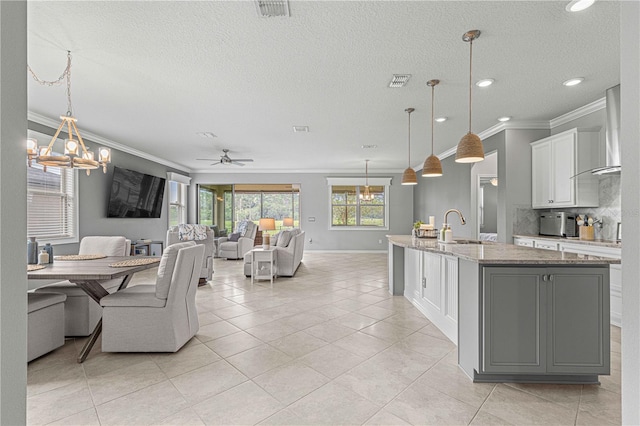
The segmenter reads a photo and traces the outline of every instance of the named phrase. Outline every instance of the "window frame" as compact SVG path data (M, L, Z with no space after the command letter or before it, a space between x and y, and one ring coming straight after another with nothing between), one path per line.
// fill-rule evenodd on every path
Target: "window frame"
M360 188L365 186L366 181L364 177L361 178L327 178L328 190L328 230L333 231L388 231L390 218L389 215L389 195L391 184L391 178L383 177L368 178L369 186L382 186L384 189L384 226L360 225L333 225L333 208L334 206L332 198L334 186L352 186L356 187L356 205L357 224L360 220L361 202L359 196ZM346 206L351 206L347 202ZM366 207L368 204L364 204Z
M188 189L191 179L190 177L171 172L167 172L168 185L167 220L168 227L176 226L180 224L184 224L188 223ZM173 206L177 206L179 215L178 223L174 224L171 223L171 210ZM178 201L173 203L172 194L173 192L172 187L172 183L176 183L177 192L176 197Z
M28 230L29 201L27 204L27 232L29 237L35 236L38 241L45 243L49 243L55 246L57 245L79 243L79 198L78 169L60 168L61 174L65 175L62 179L67 179L71 178L73 181L70 186L72 193L70 196L71 199L71 218L66 218L72 224L68 227L71 231L69 236L58 238L49 238L45 236L38 235ZM28 137L37 139L39 142L43 140L48 146L51 136L38 132L28 130ZM29 197L29 192L41 192L29 189L29 179L27 174L26 182L27 198ZM31 167L36 168L43 168L34 160ZM64 143L62 139L58 138L54 144L60 145ZM67 198L69 196L61 187L61 194L66 194ZM25 167L29 167L27 163L25 161ZM60 186L67 186L64 182Z

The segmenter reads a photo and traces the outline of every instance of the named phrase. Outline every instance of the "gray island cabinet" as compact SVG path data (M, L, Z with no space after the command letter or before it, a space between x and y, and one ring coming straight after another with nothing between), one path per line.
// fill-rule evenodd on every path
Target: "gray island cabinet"
M451 340L458 345L458 364L473 381L487 382L598 383L598 375L608 375L610 360L609 316L609 265L620 261L616 259L548 251L499 243L478 244L464 240L459 244L441 244L434 240L417 239L406 236L389 236L389 273L390 291L396 295L403 295Z

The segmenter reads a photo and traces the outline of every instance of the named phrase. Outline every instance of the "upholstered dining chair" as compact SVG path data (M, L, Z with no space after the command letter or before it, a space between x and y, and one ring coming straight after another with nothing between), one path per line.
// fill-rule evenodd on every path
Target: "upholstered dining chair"
M202 266L205 247L190 241L171 245L164 250L158 269L158 273L155 285L140 285L132 286L102 298L101 303L103 308L102 337L102 351L107 352L175 352L196 334L199 328L195 299L199 275Z
M40 287L35 292L62 293L67 295L64 309L65 325L65 336L87 336L91 334L102 315L102 308L81 289L70 281L63 281ZM108 256L122 256L129 255L131 241L122 236L85 236L80 242L78 255L101 254ZM122 278L101 282L109 293L115 292L122 282Z

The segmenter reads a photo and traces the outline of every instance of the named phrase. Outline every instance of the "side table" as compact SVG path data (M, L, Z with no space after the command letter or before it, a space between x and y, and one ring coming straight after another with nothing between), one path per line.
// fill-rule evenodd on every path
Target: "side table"
M251 250L252 261L251 268L251 283L253 284L254 280L263 279L269 279L272 286L274 277L277 277L276 251L275 247L265 248L259 247L261 248L255 248Z

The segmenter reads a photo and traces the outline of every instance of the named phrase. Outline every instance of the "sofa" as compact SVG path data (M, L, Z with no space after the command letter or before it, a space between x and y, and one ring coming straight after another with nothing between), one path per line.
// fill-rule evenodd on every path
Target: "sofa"
M218 257L228 259L243 259L244 255L250 251L254 247L254 243L258 227L256 224L250 221L243 221L238 224L235 232L226 237L220 237L218 241Z
M214 231L207 227L206 234L207 234L207 238L203 240L196 240L195 243L204 246L205 248L202 266L199 277L200 278L207 281L212 279L213 269L213 258L215 253L214 236ZM168 247L174 244L182 242L179 237L179 226L171 226L167 232L167 247Z
M276 252L277 276L294 277L303 257L305 232L297 228L290 230L282 231L271 237L270 245L275 248ZM246 277L251 277L251 252L244 255L244 273Z

